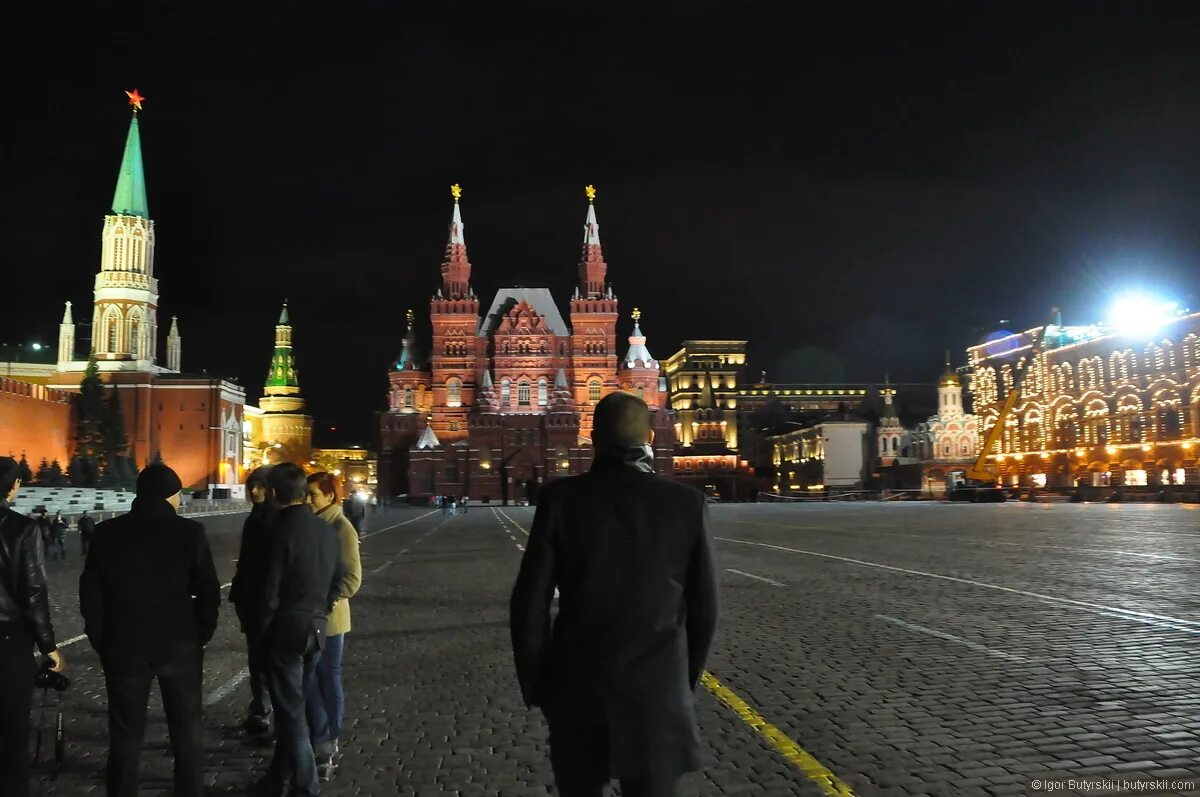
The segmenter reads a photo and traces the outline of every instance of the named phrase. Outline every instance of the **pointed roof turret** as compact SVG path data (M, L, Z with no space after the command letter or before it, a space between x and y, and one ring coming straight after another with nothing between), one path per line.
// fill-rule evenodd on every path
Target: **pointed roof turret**
M68 300L65 303L64 313L61 324L73 324L72 306L72 302Z
M141 147L138 114L143 99L136 89L132 93L126 92L134 109L127 135L122 161L111 208L114 215L124 215L135 216L150 219Z
M443 285L439 292L439 298L444 294L446 298L455 299L469 298L471 293L470 285L471 267L468 259L465 241L465 230L459 205L462 189L456 184L450 187L454 203L452 217L449 227L449 234L441 270Z
M886 419L894 419L898 417L893 402L893 397L895 390L891 387L889 375L885 373L885 385L882 391L884 402L882 417Z
M628 339L630 346L624 361L626 367L640 367L658 369L659 365L654 359L646 347L646 338L640 329L641 310L635 307L632 314L634 322L633 332Z
M415 315L414 311L410 309L406 311L406 333L402 342L402 351L397 359L395 370L415 370L419 368L417 360L418 355L415 332L413 326Z
M179 337L179 334L177 322L177 316L172 316L168 336L171 337Z
M591 184L584 189L589 202L585 225L581 257L579 265L579 279L583 298L595 299L604 297L607 266L604 260L599 235L599 228L594 205L596 190Z
M554 385L555 390L569 390L569 384L568 384L564 369L560 367L557 370Z
M491 376L490 370L486 369L485 368L481 382L482 389L490 389L494 387L493 380Z
M571 390L564 369L560 367L557 371L555 377L553 395L550 404L553 410L559 412L568 412L574 409Z
M961 387L961 382L957 374L951 365L949 349L945 351L945 370L939 381L939 387Z
M426 425L416 444L417 449L435 448L440 446L440 442L433 430L431 425Z
M275 328L275 347L265 385L270 393L270 388L297 388L294 392L298 393L298 372L296 368L292 345L292 329L289 316L287 299L282 307L278 322Z

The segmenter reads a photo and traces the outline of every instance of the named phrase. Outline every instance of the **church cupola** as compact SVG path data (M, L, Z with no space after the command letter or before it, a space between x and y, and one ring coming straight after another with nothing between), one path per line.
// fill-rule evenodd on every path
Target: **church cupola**
M414 327L415 313L410 308L406 313L406 333L402 342L402 350L395 364L395 370L400 371L419 369L416 337Z
M939 381L939 416L944 417L950 415L963 413L962 398L963 391L961 381L951 364L949 351L946 350L945 369Z
M620 365L619 376L621 383L653 407L661 406L663 397L659 394L660 364L653 358L646 345L646 337L640 327L641 310L636 307L631 315L635 325L629 339L629 348Z
M449 229L449 235L441 270L443 282L440 297L450 299L470 299L472 292L470 286L471 266L468 259L465 241L465 229L462 220L459 202L462 193L460 185L456 184L450 188L454 201L452 217Z

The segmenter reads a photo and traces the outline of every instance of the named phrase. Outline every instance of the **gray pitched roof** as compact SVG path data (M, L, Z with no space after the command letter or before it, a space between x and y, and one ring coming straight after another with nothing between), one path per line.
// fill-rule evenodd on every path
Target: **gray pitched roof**
M497 329L503 316L523 300L533 307L536 312L544 317L548 330L557 336L565 336L570 334L549 289L545 288L503 288L498 291L489 309L482 319L478 329L478 335L489 334Z

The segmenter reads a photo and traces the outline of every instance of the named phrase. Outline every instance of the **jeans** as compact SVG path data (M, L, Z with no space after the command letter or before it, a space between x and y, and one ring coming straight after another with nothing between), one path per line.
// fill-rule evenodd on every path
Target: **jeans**
M326 637L314 678L306 691L306 712L313 745L332 743L340 738L345 704L342 677L342 664L345 640L345 633Z
M56 557L64 561L67 557L66 544L66 537L59 536L54 539Z
M106 772L107 793L109 797L137 797L140 757L143 748L150 688L153 680L157 677L167 720L169 736L175 759L174 794L178 797L201 797L203 793L204 760L202 710L203 652L198 645L194 654L157 666L150 666L144 662L104 668L108 705L110 748Z
M312 797L320 792L315 760L306 715L305 696L311 685L321 654L314 636L304 654L284 652L277 649L268 649L268 681L275 717L276 740L274 754L267 778L272 785L290 785L286 793L291 797Z
M246 632L247 654L247 664L249 671L249 682L252 698L248 713L252 717L268 718L272 714L270 693L267 684L268 672L267 650L256 631L251 630Z
M27 797L30 793L30 717L33 697L34 659L32 655L33 639L23 627L16 623L0 623L0 719L0 772L0 793L8 797Z

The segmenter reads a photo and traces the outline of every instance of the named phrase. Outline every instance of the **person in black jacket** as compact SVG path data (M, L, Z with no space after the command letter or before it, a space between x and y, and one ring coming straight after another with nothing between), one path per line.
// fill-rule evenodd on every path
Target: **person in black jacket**
M11 457L0 457L0 795L7 797L28 797L30 789L29 731L35 669L31 652L35 645L49 660L54 672L62 672L66 665L56 647L50 615L44 567L44 551L37 521L13 511L9 503L20 488L20 465Z
M89 514L88 510L84 509L77 521L77 526L80 534L81 546L81 552L86 558L95 528L95 521Z
M278 509L270 528L268 560L259 613L258 629L267 648L268 682L275 716L276 742L269 773L257 784L259 793L277 795L286 784L289 796L318 795L319 782L306 714L305 694L310 690L333 603L340 593L343 571L340 545L336 530L306 507L307 483L305 472L297 465L286 463L273 466L268 478L271 496Z
M654 475L649 410L640 397L614 392L596 405L593 426L594 462L589 473L552 482L542 488L528 544L511 599L511 628L517 673L526 705L541 707L549 726L550 758L560 796L600 797L611 776L618 778L625 797L673 795L679 775L700 767L700 745L693 705L693 692L701 676L715 631L718 610L717 583L705 497L697 489ZM561 606L552 628L549 610L557 587Z
M246 640L251 698L248 715L243 726L250 734L265 735L270 729L271 703L266 681L266 649L258 629L258 616L261 600L261 588L266 576L268 548L268 530L273 511L271 502L267 501L268 491L267 478L272 466L257 467L246 479L246 491L252 502L252 509L244 523L236 569L231 586L229 598L234 605Z
M104 672L108 703L110 747L106 775L108 797L134 797L137 793L140 756L143 745L151 681L158 680L175 760L174 794L178 797L200 797L203 793L202 683L203 677L203 647L212 639L217 623L221 590L203 525L177 514L182 484L175 472L165 465L149 465L137 478L135 499L128 513L98 524L80 581L80 604L88 640L99 655Z

